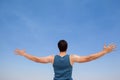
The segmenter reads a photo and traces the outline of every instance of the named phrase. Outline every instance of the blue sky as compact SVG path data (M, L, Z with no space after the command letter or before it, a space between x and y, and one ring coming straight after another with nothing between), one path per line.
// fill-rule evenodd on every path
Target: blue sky
M21 49L25 49L28 53L37 56L45 56L53 54L58 54L59 52L57 48L57 43L60 39L64 39L68 41L69 45L68 51L67 54L87 55L101 51L105 42L106 44L115 43L117 46L117 50L101 58L91 62L79 64L75 64L73 70L73 76L74 80L120 80L120 75L119 77L120 71L120 62L119 64L120 58L120 52L119 48L120 40L119 33L120 35L120 1L118 0L0 0L0 80L52 80L54 75L52 65L50 64L41 64L35 63L26 59L23 57L14 55L14 50L17 48Z

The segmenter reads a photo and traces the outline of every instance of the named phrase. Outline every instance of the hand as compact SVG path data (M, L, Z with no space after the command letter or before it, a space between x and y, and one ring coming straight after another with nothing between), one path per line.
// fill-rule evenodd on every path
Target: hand
M105 43L103 50L104 51L107 53L112 52L116 47L117 46L113 44L106 46L106 45Z
M16 55L19 55L24 56L26 52L25 51L25 50L16 49L15 52Z

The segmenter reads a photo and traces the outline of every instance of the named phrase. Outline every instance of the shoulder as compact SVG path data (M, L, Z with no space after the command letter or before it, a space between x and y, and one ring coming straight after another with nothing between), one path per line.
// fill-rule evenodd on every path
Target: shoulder
M49 57L51 59L52 59L56 56L54 55L48 55L50 56L46 56Z
M71 65L75 64L73 63L76 62L76 58L77 60L79 56L75 54L72 54L68 57L70 57L70 61Z
M54 61L54 59L56 55L50 55L48 56L49 58L51 63L55 62Z
M72 54L71 57L71 62L75 63L74 62L80 63L82 59L82 57L76 54Z
M81 57L75 54L71 54L70 57L71 58L73 59L77 57Z

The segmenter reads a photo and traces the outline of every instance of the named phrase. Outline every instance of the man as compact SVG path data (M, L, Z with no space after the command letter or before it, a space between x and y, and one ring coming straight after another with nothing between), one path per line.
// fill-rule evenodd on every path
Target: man
M108 53L113 51L114 50L116 46L114 44L108 45L109 46L104 45L103 50L97 53L92 54L87 56L81 56L70 54L72 55L67 55L66 53L68 46L67 42L64 40L60 40L58 43L58 47L60 52L59 54L54 56L54 55L49 56L45 57L39 57L33 56L29 54L28 54L23 50L16 49L15 52L17 54L21 56L25 56L24 57L35 62L42 63L52 63L53 65L55 76L54 75L54 80L73 80L71 76L72 76L72 67L75 62L80 63L88 62L96 59L99 58L104 55Z

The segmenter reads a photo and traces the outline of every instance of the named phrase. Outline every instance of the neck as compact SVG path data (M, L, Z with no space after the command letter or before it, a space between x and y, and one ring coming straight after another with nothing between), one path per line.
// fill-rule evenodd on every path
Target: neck
M62 52L60 52L59 55L61 56L65 56L66 55L66 51Z

